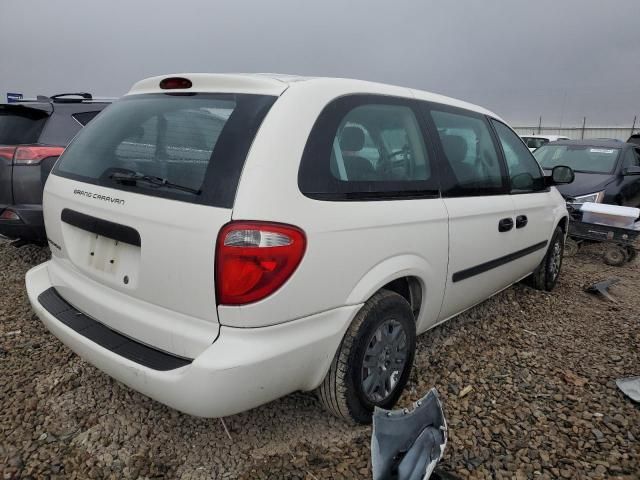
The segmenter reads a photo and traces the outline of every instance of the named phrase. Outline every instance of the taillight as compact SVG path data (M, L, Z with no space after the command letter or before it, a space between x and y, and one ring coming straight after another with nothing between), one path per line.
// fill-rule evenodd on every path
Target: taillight
M13 158L16 148L15 146L0 146L0 159L11 161Z
M20 216L12 210L10 209L5 209L0 215L0 219L5 220L21 220Z
M275 292L289 279L300 263L305 251L306 241L304 233L296 227L281 224L262 222L232 222L221 229L217 240L215 274L217 303L228 305L239 305L255 302L264 298Z
M56 157L61 155L64 151L66 147L54 146L18 146L15 151L14 158L14 165L37 165L44 159L50 157Z

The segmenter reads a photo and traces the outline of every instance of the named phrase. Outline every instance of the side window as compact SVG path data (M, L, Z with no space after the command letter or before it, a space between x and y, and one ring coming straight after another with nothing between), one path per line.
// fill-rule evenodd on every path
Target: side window
M487 121L482 117L469 114L432 109L430 113L438 133L450 171L448 178L443 178L443 193L450 196L468 196L497 194L504 193L503 176L500 162Z
M528 149L517 135L512 130L502 123L492 119L492 121L501 144L507 165L511 186L512 192L531 192L545 190L544 176L539 165Z
M640 150L635 148L631 148L626 151L623 163L623 169L634 166L640 166Z
M96 115L100 113L100 111L91 111L87 112L80 112L72 115L74 119L80 123L83 126L87 125Z
M313 197L332 199L348 199L370 197L412 197L437 194L438 187L420 125L414 110L408 101L367 95L340 98L328 105L320 115L313 128L304 151L299 173L299 187L304 194Z

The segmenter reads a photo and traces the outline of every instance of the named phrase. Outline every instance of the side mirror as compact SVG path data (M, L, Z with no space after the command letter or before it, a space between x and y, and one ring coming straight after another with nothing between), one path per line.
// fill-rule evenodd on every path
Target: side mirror
M626 167L623 171L623 175L627 176L636 175L640 175L640 166L629 166L631 167Z
M559 165L552 169L551 175L545 177L545 182L547 186L569 184L573 182L575 178L575 175L573 169L567 166Z

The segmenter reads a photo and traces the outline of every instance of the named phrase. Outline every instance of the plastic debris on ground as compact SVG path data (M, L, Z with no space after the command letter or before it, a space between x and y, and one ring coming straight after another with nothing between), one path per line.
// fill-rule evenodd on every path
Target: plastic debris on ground
M621 378L616 380L616 384L621 391L635 402L640 403L640 376L631 377Z
M391 410L376 408L373 417L373 427L371 445L371 452L373 480L425 480L430 478L438 462L442 459L447 441L447 427L441 403L436 390L432 388L424 397L414 403L414 409Z
M603 281L597 282L591 285L587 286L584 290L589 293L599 294L610 301L615 303L616 301L611 295L608 290L608 288L620 282L619 278L614 277Z

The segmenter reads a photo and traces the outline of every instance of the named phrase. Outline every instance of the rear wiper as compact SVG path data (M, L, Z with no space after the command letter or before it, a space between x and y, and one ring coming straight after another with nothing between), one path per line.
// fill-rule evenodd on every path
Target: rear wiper
M109 178L118 183L131 185L135 185L140 182L158 188L164 187L183 191L197 195L201 194L201 190L173 183L162 177L153 176L131 171L132 172L115 172L109 175Z

